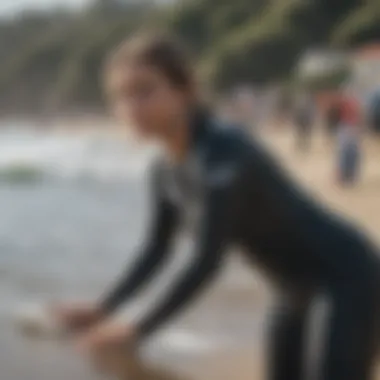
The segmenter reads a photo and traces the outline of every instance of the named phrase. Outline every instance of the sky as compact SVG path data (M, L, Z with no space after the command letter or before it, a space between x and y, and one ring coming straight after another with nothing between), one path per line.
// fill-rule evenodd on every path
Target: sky
M1 16L9 14L13 14L18 11L21 11L25 9L36 9L34 8L45 9L50 7L61 6L80 7L90 0L0 0L0 14Z
M92 1L90 0L0 0L0 17L3 16L12 15L20 11L27 9L46 9L54 7L60 7L62 6L74 8L79 8ZM158 2L164 3L168 3L174 0L159 0Z

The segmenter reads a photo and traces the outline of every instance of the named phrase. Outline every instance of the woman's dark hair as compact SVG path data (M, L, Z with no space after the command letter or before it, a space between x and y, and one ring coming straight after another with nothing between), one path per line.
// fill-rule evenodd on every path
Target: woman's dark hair
M138 34L128 39L116 48L109 57L106 63L106 73L113 69L111 68L118 67L131 63L141 65L149 65L161 72L173 86L182 90L192 90L194 83L194 75L190 59L180 43L171 37L165 35L152 33L148 34Z

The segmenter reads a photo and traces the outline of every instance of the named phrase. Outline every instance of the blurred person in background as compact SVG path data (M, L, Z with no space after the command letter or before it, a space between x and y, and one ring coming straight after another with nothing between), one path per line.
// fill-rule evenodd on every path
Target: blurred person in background
M347 91L341 96L340 107L340 119L337 138L337 159L338 183L343 186L350 186L355 184L359 178L362 154L361 153L361 137L362 117L360 104L356 95L351 91Z
M336 137L341 118L340 96L336 95L331 97L327 100L327 104L324 105L325 120L327 131L328 138L335 141L335 137Z
M304 373L308 313L316 298L322 294L329 297L331 308L326 340L321 352L322 360L319 368L320 380L370 380L378 342L380 281L378 249L357 229L318 205L295 185L255 139L250 138L243 130L222 122L202 104L191 66L179 45L167 37L136 36L120 46L107 62L105 80L109 102L117 117L126 122L143 140L160 142L165 152L156 163L152 176L153 217L151 226L137 262L123 274L113 289L98 303L86 305L63 305L55 308L55 315L76 333L79 348L90 355L109 349L135 348L193 301L216 275L231 244L239 246L246 254L249 261L261 268L278 291L278 301L272 315L268 361L269 378L273 380L300 380L308 378ZM196 243L192 261L163 297L137 322L114 322L110 318L114 312L140 290L166 262L175 236L183 225L193 230Z
M311 143L313 128L315 121L316 108L315 106L313 97L309 94L304 92L299 95L296 100L295 105L294 117L296 144L296 151L303 153L307 153L311 147Z
M377 135L380 135L380 89L378 89L374 92L370 96L367 113L367 117L370 129L373 132Z
M276 99L274 107L275 121L276 127L280 128L287 127L292 115L293 107L293 100L291 96L285 91L279 89L276 95Z

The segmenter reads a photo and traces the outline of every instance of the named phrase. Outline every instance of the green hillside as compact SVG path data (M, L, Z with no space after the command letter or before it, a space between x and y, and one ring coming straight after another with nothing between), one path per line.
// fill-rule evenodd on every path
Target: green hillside
M109 1L102 0L80 13L57 12L25 14L13 19L0 21L0 110L3 114L12 113L52 113L70 111L101 109L102 99L100 81L100 70L103 58L109 49L134 30L145 25L161 27L175 33L188 45L198 63L199 73L214 89L224 89L241 82L264 83L287 79L299 56L306 48L327 46L346 47L380 39L380 4L378 0L361 1L357 0L285 0L180 0L169 6L157 6L148 1L133 2Z

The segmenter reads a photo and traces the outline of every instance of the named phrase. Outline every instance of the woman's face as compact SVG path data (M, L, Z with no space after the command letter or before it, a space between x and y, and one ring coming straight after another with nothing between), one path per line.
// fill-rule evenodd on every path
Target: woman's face
M140 137L147 139L158 139L171 131L169 130L176 126L178 120L185 115L188 102L188 95L171 84L169 80L159 70L147 65L136 65L130 64L113 68L108 80L108 88L112 110L118 119L132 127Z

